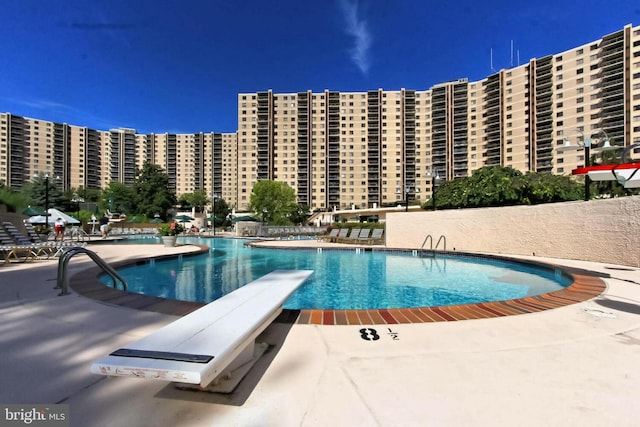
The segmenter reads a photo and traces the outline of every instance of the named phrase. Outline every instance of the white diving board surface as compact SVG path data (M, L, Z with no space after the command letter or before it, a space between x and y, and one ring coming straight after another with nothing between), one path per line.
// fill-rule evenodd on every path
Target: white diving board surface
M310 270L276 270L256 280L159 329L151 334L102 358L92 365L91 372L109 376L125 376L201 385L204 389L220 377L238 376L233 371L242 371L242 365L252 365L266 348L265 344L257 355L254 340L283 310L282 305L307 279L314 272ZM236 380L235 387L250 366Z

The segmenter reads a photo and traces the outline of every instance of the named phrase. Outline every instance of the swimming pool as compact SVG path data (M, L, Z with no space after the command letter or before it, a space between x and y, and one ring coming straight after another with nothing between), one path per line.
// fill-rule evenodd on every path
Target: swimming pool
M128 283L128 291L171 299L208 303L276 269L313 269L315 274L284 304L287 309L327 309L334 310L381 309L444 306L506 300L547 293L562 289L571 283L571 278L557 270L495 259L454 256L419 257L406 252L338 250L291 250L247 247L243 239L215 239L183 238L185 242L212 246L208 254L154 262L123 268L118 271ZM101 278L106 285L111 279Z

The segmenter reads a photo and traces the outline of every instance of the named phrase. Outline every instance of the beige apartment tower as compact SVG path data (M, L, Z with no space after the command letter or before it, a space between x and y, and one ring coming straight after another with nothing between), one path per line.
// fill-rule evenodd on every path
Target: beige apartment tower
M593 141L592 152L596 154L607 139L610 144L626 147L640 142L640 28L630 25L601 39L561 53L530 61L515 68L504 69L476 83L462 79L436 85L425 91L414 90L353 92L305 92L276 94L271 91L238 94L238 145L239 153L238 204L241 209L247 206L252 186L261 178L284 181L295 189L299 200L315 209L374 207L404 199L427 201L440 181L467 176L480 167L494 165L510 166L518 170L566 174L585 164L584 151L561 150L567 139L575 145L587 139Z
M99 189L107 187L111 181L130 185L135 181L137 171L146 161L161 166L169 175L169 185L178 195L203 189L211 198L214 194L229 201L235 199L236 143L236 134L210 133L182 134L139 134L133 129L122 128L100 131L82 127L22 117L7 113L0 115L0 181L15 188L20 188L37 174L47 174L55 179L61 190L84 188Z

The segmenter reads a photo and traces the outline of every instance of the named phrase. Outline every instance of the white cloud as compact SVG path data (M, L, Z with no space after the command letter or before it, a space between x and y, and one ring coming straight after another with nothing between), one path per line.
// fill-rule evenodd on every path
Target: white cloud
M98 130L106 130L114 128L124 127L125 126L115 124L115 121L103 118L81 109L69 105L46 99L20 99L5 97L0 97L0 99L17 106L27 107L28 111L23 113L15 113L29 118L47 120L63 123L68 123L77 126L86 126Z
M22 100L18 99L11 99L11 101L34 109L53 110L59 111L61 110L65 110L69 111L73 108L68 106L67 105L52 101L40 99L26 99Z
M349 50L352 60L363 74L367 74L370 66L369 49L371 45L371 36L368 30L366 21L358 16L359 9L357 0L339 0L346 26L345 30L347 34L353 38L354 45Z

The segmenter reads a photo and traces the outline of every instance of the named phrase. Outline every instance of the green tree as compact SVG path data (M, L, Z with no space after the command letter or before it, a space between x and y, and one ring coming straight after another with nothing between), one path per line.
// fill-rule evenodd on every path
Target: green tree
M145 162L140 170L138 170L136 178L132 188L133 192L134 212L152 218L157 214L163 219L167 219L167 210L176 205L176 193L169 188L169 178L166 172L160 166Z
M462 178L444 183L437 191L436 197L437 207L442 208L474 207L500 206L517 204L521 198L524 184L521 172L510 167L488 166L476 170L471 177ZM427 210L431 204L429 200L424 206Z
M99 202L101 195L101 190L97 189L90 189L80 186L76 191L76 196L82 198L86 203L90 203Z
M19 212L23 209L27 207L32 203L30 198L26 196L23 192L18 192L14 190L10 187L6 186L2 183L0 183L0 204L3 204L7 206L7 212Z
M295 210L290 214L289 219L295 224L304 224L310 215L310 208L307 204L298 203Z
M285 183L277 181L263 180L254 185L250 199L250 206L257 216L269 224L276 225L292 225L290 218L297 208L295 191Z
M103 196L100 205L102 211L109 211L113 213L132 213L134 209L134 194L131 188L122 183L113 181L103 190Z
M491 166L481 168L474 172L471 177L462 178L444 183L436 192L436 204L438 209L457 208L466 208L496 206L504 206L520 204L534 204L574 200L580 200L584 195L583 186L571 177L542 173L530 172L525 175L511 167ZM423 209L431 209L431 201L427 201Z
M47 177L43 174L38 174L30 181L22 187L22 191L28 199L31 206L44 210L48 198L48 208L64 208L63 204L64 200L63 194L61 188L61 184L58 178L52 177Z
M75 211L79 210L76 202L74 201L76 197L76 191L72 188L62 191L62 196L60 204L61 210L64 212L68 212Z
M180 196L178 200L178 203L195 207L198 212L202 212L204 210L204 206L210 203L210 199L207 195L205 190L201 189L195 191L191 193L185 193Z
M213 208L213 214L216 218L215 223L216 226L222 226L228 222L227 218L231 210L229 206L225 200L220 198L216 198L215 202L215 206Z
M554 175L550 173L536 172L530 172L525 175L526 183L526 188L521 201L522 204L534 204L549 203L582 199L584 196L584 186L571 177L562 175Z

